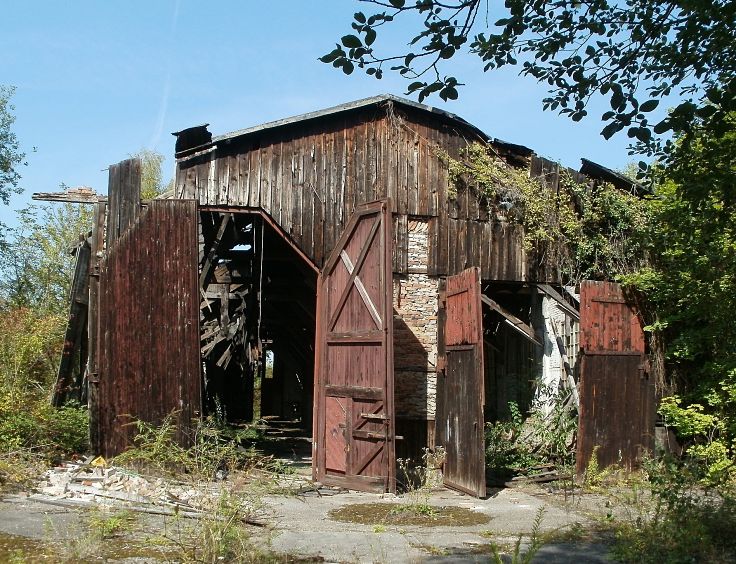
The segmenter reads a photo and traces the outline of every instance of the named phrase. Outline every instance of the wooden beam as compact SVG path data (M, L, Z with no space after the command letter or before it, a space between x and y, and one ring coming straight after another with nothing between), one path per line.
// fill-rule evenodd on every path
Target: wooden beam
M234 212L240 214L251 214L260 216L267 224L271 226L283 241L288 244L291 249L295 251L297 255L301 257L306 265L315 273L319 273L320 269L301 249L283 229L280 225L273 220L262 208L240 207L202 206L201 206L202 211L215 211L231 213Z
M551 320L552 329L555 337L556 343L562 358L565 374L565 380L570 390L574 404L579 410L580 404L580 400L576 384L573 376L573 372L570 364L562 338L558 335L555 322Z
M94 189L87 187L69 188L63 192L44 192L32 194L32 200L39 201L62 202L70 203L91 204L107 201L106 195L96 193Z
M581 320L579 312L564 299L564 297L548 284L538 284L537 287L544 293L555 301L557 306L567 315L577 321Z
M221 218L219 228L214 240L209 250L206 258L203 264L199 279L199 287L204 289L211 275L215 265L214 260L221 242L224 236L228 224L232 217L231 213L221 214Z
M520 334L539 347L544 347L537 339L534 330L527 324L512 314L501 306L496 302L485 295L481 295L481 301L486 305L504 317L506 322Z
M106 210L106 205L103 201L96 205L95 222L93 226L90 244L91 257L89 271L88 338L87 380L88 392L89 434L91 452L96 454L101 452L99 429L100 421L100 412L98 388L99 382L98 356L99 344L99 285L100 257L104 244L104 233Z
M52 405L59 408L65 403L72 381L73 359L80 346L82 334L87 317L89 272L90 254L90 246L86 240L77 247L77 257L72 287L70 310L65 336L62 354L52 397Z

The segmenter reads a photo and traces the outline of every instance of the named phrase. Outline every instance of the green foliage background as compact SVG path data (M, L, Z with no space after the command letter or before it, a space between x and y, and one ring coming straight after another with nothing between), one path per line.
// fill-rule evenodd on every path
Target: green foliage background
M668 392L678 394L663 403L661 410L666 422L674 426L685 443L688 454L705 463L707 479L736 480L736 330L732 315L736 308L736 139L736 116L730 115L730 130L722 135L715 135L706 127L679 137L671 165L658 171L657 196L651 203L652 220L648 235L652 258L649 265L624 280L644 295L649 305L650 332L661 337L665 344Z
M0 488L21 484L31 475L38 472L38 464L74 453L84 453L88 446L88 426L86 409L71 404L58 409L50 407L50 393L56 377L69 311L69 291L74 272L76 257L73 251L82 239L87 237L92 224L92 206L68 204L31 205L17 212L17 225L4 231L0 246ZM154 198L163 191L161 167L163 157L158 153L143 150L135 155L143 160L142 197Z

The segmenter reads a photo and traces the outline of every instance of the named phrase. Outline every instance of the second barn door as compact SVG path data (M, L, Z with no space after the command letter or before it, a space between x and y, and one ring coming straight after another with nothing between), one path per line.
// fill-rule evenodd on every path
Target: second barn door
M391 214L386 200L358 206L325 264L318 283L317 358L314 429L313 466L316 479L324 483L358 490L383 492L395 490L395 452L393 390L393 338L391 248Z
M628 302L620 285L612 282L582 281L580 295L580 405L577 453L577 472L582 475L593 456L601 468L615 464L631 469L637 467L647 452L653 453L656 412L654 382L649 373L642 320L636 309Z
M440 354L445 368L438 373L437 392L436 437L437 445L444 447L446 454L443 469L444 482L446 486L479 497L484 497L486 493L484 438L484 381L480 270L476 266L453 276L448 276L441 296L440 321Z

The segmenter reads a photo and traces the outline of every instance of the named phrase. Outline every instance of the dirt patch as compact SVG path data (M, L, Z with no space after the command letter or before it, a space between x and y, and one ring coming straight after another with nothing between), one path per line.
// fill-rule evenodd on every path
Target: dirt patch
M418 505L393 503L365 503L348 505L331 511L327 514L330 518L337 521L370 525L419 525L428 527L437 526L471 526L484 524L490 522L490 516L461 507Z

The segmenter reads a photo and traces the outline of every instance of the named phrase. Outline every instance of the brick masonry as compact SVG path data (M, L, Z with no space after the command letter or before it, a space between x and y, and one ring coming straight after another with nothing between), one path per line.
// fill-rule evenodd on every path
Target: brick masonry
M428 257L428 220L414 218L408 221L408 274L404 276L394 275L394 332L395 406L397 418L433 420L435 416L436 380L438 292L439 283L438 278L427 275Z

